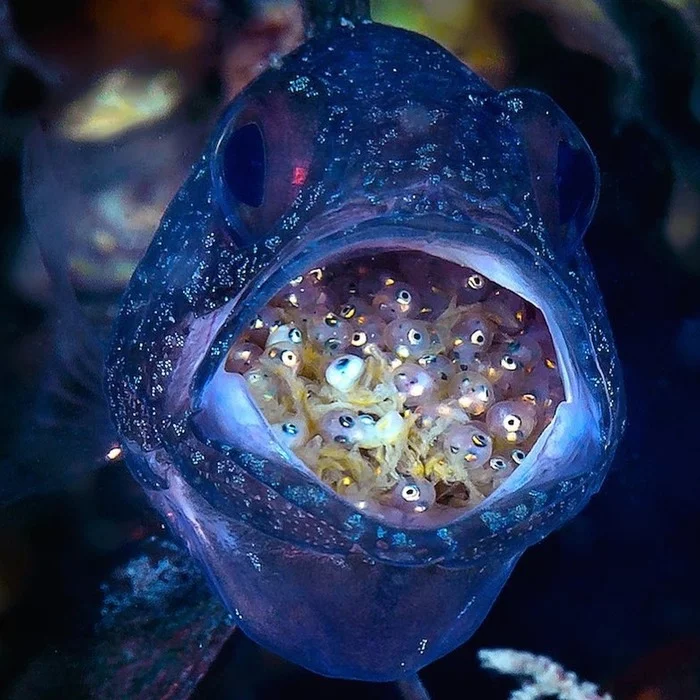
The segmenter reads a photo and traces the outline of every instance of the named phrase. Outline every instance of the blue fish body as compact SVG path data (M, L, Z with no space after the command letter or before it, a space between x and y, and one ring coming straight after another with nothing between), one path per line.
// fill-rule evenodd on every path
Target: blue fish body
M576 128L549 98L530 90L495 91L454 57L425 36L365 22L311 40L249 86L229 107L210 143L168 210L124 297L107 362L106 382L113 419L125 445L131 470L203 568L244 631L257 642L293 661L325 675L381 681L410 675L467 640L479 626L523 551L574 516L600 487L624 427L624 406L619 368L601 297L581 242L597 201L598 173L592 154ZM468 264L541 308L553 335L566 396L554 419L516 473L478 507L445 523L389 522L342 499L276 443L260 415L246 407L235 384L220 392L212 390L229 347L262 306L290 280L322 260L366 250L427 250L434 256ZM257 133L244 128L254 122L266 139L261 151ZM234 415L235 431L225 424Z

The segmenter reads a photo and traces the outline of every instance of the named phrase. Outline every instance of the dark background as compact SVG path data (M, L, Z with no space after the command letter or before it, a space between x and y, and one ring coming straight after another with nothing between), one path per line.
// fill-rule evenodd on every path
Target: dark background
M549 93L578 124L599 159L603 182L599 211L585 240L608 308L624 373L630 413L626 435L602 491L574 521L525 554L482 627L468 643L422 673L432 697L505 698L515 684L477 669L476 650L486 647L509 647L545 654L621 697L649 700L700 698L700 507L700 147L697 25L662 1L603 3L635 59L636 75L581 50L568 49L545 16L515 1L497 20L512 60L506 83L537 88ZM80 457L73 442L34 429L35 397L51 373L53 327L45 305L19 295L9 276L24 230L20 201L20 157L23 135L52 93L35 71L6 58L0 72L2 135L0 154L2 275L0 297L0 459L6 487L21 483L25 496L0 512L0 696L12 698L86 697L164 697L146 683L139 693L122 694L85 679L95 661L93 641L110 572L137 556L150 536L163 530L120 462L61 478ZM195 698L275 698L298 693L311 697L397 697L394 688L322 679L270 656L236 633L224 646L195 692ZM143 628L130 624L113 628L110 643L119 646L147 628L152 659L158 657L157 639L172 638L173 630L153 616ZM30 430L43 451L41 466L26 465L17 438ZM36 21L70 40L70 14L42 16ZM243 8L230 8L234 26L247 16ZM167 610L170 625L177 623L177 605ZM183 660L175 654L165 665L174 668ZM222 615L202 592L203 605ZM676 245L679 229L686 244Z

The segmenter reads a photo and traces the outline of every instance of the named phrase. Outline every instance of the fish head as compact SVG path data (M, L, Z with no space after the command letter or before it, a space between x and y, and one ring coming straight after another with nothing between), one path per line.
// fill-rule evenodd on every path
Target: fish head
M171 204L124 297L107 363L106 383L113 418L126 448L133 473L206 569L212 582L250 637L321 674L388 681L418 669L461 643L477 629L522 551L574 516L600 487L621 434L624 417L622 386L611 333L582 238L596 206L599 173L591 151L574 125L548 97L525 89L498 93L446 51L426 37L372 23L345 26L310 41L263 74L232 102L189 178ZM489 382L453 396L451 431L421 441L445 414L410 404L405 376L382 396L393 408L347 414L342 369L358 364L319 352L305 357L292 341L272 346L270 329L290 331L293 319L300 337L344 347L368 364L364 376L404 363L426 367L433 348L460 371L461 388L480 367ZM346 328L342 310L320 302L363 286L371 290L369 306L384 325L369 354L356 353L338 329ZM441 291L446 306L417 325L399 296L376 302L402 268L409 298ZM537 375L529 359L537 355L555 369L557 398L541 408L536 389L520 390L505 377L512 361L526 383ZM311 274L339 281L347 272L352 288L320 290L306 316L294 290ZM288 390L297 412L276 424L260 401ZM457 315L475 340L494 337L491 354L458 352ZM228 371L231 347L241 340L260 347L237 354L234 360L264 357L262 369ZM289 438L313 438L330 467L323 470ZM291 303L259 342L252 333L276 314L281 293ZM473 400L491 387L499 402L492 412ZM503 404L515 393L517 426L511 431ZM523 337L525 317L533 318L536 353ZM425 449L409 466L393 447L402 439L413 456ZM369 623L379 618L385 628L380 650ZM329 390L317 365L306 378L298 373L302 364L323 364ZM367 463L384 485L363 483ZM414 357L411 347L428 338L430 343ZM391 361L379 356L390 346L397 352ZM295 422L305 410L312 417L302 426ZM461 286L460 269L476 289ZM256 401L251 381L264 388ZM308 406L312 394L326 407ZM376 397L379 385L362 385ZM499 480L488 469L509 474Z

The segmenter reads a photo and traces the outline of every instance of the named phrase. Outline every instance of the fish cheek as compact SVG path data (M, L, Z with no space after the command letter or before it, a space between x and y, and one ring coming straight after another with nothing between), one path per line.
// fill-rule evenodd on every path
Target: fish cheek
M600 177L596 160L588 144L578 129L565 113L547 96L536 91L525 89L512 89L499 94L498 98L508 115L510 123L520 136L531 178L531 185L539 211L554 248L567 255L578 247L593 218L599 195Z

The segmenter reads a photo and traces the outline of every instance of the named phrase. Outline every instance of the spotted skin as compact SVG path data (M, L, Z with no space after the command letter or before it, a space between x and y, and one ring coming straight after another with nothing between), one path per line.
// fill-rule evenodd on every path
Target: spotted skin
M623 428L624 405L618 364L604 308L581 238L596 205L597 169L580 186L593 194L581 203L557 203L556 185L563 143L573 143L582 159L589 153L576 129L548 98L526 89L497 93L449 53L424 36L364 22L312 40L265 73L233 102L189 177L169 208L125 295L107 361L106 384L114 422L126 446L132 471L201 563L244 632L276 652L325 675L391 681L413 672L465 641L480 624L521 553L578 512L601 485ZM260 308L287 283L328 256L371 245L410 249L421 244L446 253L467 245L518 268L559 329L582 410L570 419L577 439L569 449L563 416L557 417L540 453L498 492L463 517L446 523L391 525L337 496L301 466L289 463L274 447L254 440L213 438L202 425L199 398L232 344ZM236 206L221 177L221 146L232 123L251 112L284 134L298 120L305 125L287 146L304 168L284 209L280 198L252 212ZM440 615L421 615L428 596L439 596ZM382 624L382 646L366 620ZM326 577L335 587L319 591L313 581Z

